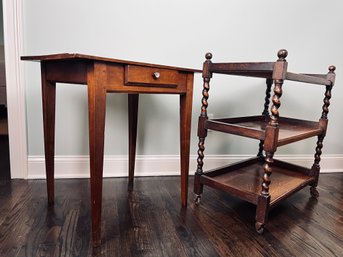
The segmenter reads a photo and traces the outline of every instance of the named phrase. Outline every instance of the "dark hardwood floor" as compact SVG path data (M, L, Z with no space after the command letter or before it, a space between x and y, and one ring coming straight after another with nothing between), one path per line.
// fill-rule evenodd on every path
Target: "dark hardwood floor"
M136 178L133 192L127 192L127 178L104 179L102 247L96 252L92 252L90 241L90 220L89 179L56 180L56 201L54 206L47 206L45 180L16 180L0 182L0 257L29 256L172 256L236 256L343 256L343 172L334 174L321 174L319 186L320 197L317 201L309 197L309 187L302 190L272 210L264 234L259 236L254 230L254 220L255 206L231 197L224 193L205 187L203 198L200 206L193 205L191 193L187 209L180 208L179 189L179 177L156 177ZM192 192L192 178L189 190Z

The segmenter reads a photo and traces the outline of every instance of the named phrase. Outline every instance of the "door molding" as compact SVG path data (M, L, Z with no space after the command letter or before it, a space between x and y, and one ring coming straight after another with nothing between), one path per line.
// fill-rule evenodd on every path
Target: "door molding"
M7 98L8 116L9 143L10 149L10 158L11 178L22 178L26 179L28 174L27 134L26 131L26 109L24 76L24 66L20 59L22 52L22 0L4 0L3 5L4 43L5 55L6 83Z

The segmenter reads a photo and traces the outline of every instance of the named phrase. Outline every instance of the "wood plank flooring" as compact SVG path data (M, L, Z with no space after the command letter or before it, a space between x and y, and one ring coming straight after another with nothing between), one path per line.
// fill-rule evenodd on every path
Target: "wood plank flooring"
M319 186L320 197L317 201L310 198L309 189L305 188L272 210L264 234L259 236L254 230L254 219L255 207L219 191L206 187L202 199L200 206L195 206L192 201L193 195L189 195L189 206L181 209L179 196L180 186L179 177L156 177L136 178L133 191L127 191L127 178L104 179L102 226L102 247L95 252L91 248L89 179L56 180L56 198L54 206L47 206L45 180L16 180L0 182L0 257L45 256L159 256L204 256L208 257L223 256L343 256L343 172L335 174L321 174ZM191 178L189 189L191 193L193 187Z

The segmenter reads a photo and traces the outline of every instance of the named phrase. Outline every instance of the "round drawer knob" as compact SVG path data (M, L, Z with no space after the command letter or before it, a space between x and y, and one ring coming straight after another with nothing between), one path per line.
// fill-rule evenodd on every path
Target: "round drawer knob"
M158 72L154 72L153 75L154 79L158 79L160 77L160 73Z

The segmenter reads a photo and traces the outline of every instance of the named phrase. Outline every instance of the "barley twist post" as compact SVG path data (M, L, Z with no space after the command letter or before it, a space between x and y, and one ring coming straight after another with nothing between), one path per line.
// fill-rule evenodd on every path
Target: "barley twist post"
M207 135L207 130L205 126L205 123L208 118L207 113L208 102L210 85L209 83L213 73L210 72L210 67L212 56L211 52L205 55L206 59L203 68L203 87L202 96L203 96L201 101L202 105L201 107L201 111L198 123L198 139L199 137L198 148L197 169L195 173L194 187L195 199L195 203L200 204L200 197L203 191L203 186L200 182L200 178L203 173L203 163L205 146L204 145L205 139Z
M335 66L330 66L329 69L329 73L328 71L327 77L332 79L333 77L332 83L331 85L327 85L326 88L323 101L324 103L322 107L322 113L321 118L319 124L324 127L323 128L324 132L320 136L319 134L316 146L314 158L314 162L311 169L311 175L315 177L315 182L311 185L310 192L312 197L317 198L318 198L319 194L318 190L316 189L318 182L319 175L320 169L320 164L322 152L323 145L323 141L325 136L329 110L331 95L331 91L333 86L333 82L335 74Z

